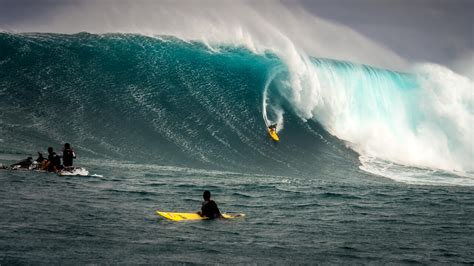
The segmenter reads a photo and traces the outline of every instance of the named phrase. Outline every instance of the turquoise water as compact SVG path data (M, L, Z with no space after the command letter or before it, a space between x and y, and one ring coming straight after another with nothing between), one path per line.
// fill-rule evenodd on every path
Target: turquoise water
M426 185L397 182L362 170L360 156L349 143L329 133L328 126L338 128L328 115L306 120L301 114L305 106L295 106L289 91L290 71L282 60L272 53L256 55L241 47L220 46L211 49L200 43L186 42L165 35L159 38L119 34L97 35L82 33L73 35L0 33L0 163L9 164L52 146L58 151L64 142L70 142L79 156L75 163L89 170L94 177L60 177L50 173L0 170L0 264L173 263L375 263L474 263L473 245L474 192L462 175L422 168ZM352 91L350 118L358 124L382 118L397 121L396 108L410 114L407 128L416 129L426 118L426 113L419 112L419 84L414 75L326 59L311 58L322 85L341 84ZM188 212L199 211L202 192L209 189L222 211L245 213L244 219L174 223L155 216L155 210ZM269 106L284 111L284 127L279 133L282 142L274 143L267 137L262 104L265 89ZM406 166L388 163L397 169L396 174L405 177ZM275 121L280 113L269 107L268 119ZM388 99L402 99L399 105L390 105ZM443 179L433 187L429 181Z
M197 43L188 43L171 38L162 40L137 35L110 35L100 36L82 33L75 35L16 35L2 34L0 111L2 140L0 152L28 154L52 145L59 150L61 142L69 141L83 157L130 161L134 162L264 174L295 174L310 173L335 160L357 160L354 153L314 122L306 123L292 112L285 117L285 130L279 134L286 140L281 146L268 141L261 106L263 89L274 68L282 68L282 62L272 54L258 56L240 48L223 48L218 54ZM269 84L272 95L280 98L281 105L289 105L277 92L286 76L284 72ZM327 157L318 155L327 152Z

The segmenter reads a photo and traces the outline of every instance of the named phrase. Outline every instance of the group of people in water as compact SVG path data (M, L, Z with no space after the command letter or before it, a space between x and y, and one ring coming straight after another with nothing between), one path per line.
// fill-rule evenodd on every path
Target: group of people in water
M48 147L48 156L46 159L41 152L38 152L38 158L33 161L31 157L14 164L10 165L10 169L18 169L20 168L32 170L45 170L51 172L58 172L63 170L67 170L73 168L73 160L77 157L74 151L69 143L65 143L63 148L62 154L58 154L54 151L52 147ZM211 219L218 218L222 218L222 215L215 201L211 200L211 195L210 191L206 190L203 194L203 198L204 200L202 204L201 211L197 213L202 216L207 217ZM62 165L61 162L61 157L62 159Z
M38 158L33 162L32 157L28 157L28 158L17 163L10 165L10 169L17 169L21 168L33 170L45 170L51 172L58 172L62 170L67 170L73 168L73 160L77 157L74 151L69 143L65 143L63 148L62 154L58 154L54 151L52 147L48 147L48 157L44 158L42 153L38 152ZM61 165L61 157L63 162Z

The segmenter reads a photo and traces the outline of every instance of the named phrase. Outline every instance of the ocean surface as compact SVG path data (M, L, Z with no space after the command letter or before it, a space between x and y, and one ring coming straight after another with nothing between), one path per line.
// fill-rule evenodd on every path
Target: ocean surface
M7 165L52 147L59 151L65 142L71 143L77 154L75 165L89 169L90 176L64 176L32 171L0 170L0 264L136 264L177 263L314 264L318 263L427 264L474 264L474 192L472 124L474 117L471 81L440 66L421 65L408 72L400 72L326 58L308 57L292 62L272 49L258 54L236 45L212 45L164 36L151 37L133 34L79 34L0 33L0 163ZM193 212L200 210L203 190L210 190L221 211L247 214L241 219L173 223L155 215L155 211ZM281 142L275 143L269 138L265 127L276 122Z

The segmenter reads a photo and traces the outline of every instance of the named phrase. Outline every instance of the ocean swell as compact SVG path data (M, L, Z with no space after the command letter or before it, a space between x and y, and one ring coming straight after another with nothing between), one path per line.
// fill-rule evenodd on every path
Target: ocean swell
M437 65L419 65L409 74L342 61L293 54L283 57L280 51L267 50L255 53L242 46L221 44L211 46L198 42L185 41L169 36L148 37L134 34L17 34L1 33L0 38L0 85L2 153L28 153L67 141L72 143L84 157L116 159L148 163L260 173L291 174L325 174L338 165L349 171L359 166L358 155L362 156L362 170L384 175L382 171L372 169L366 158L380 159L374 166L379 166L381 162L395 163L408 167L417 167L462 173L469 176L472 171L473 145L471 140L473 119L472 81ZM276 121L282 142L275 144L267 137L265 126Z

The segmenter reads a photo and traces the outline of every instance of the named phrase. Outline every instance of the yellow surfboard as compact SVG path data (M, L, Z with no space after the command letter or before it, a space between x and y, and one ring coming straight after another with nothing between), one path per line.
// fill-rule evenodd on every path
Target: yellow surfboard
M156 211L156 215L157 214L170 220L175 221L186 221L205 220L209 218L201 216L199 214L195 213L186 213L170 212L166 212ZM227 219L231 219L241 217L245 217L245 214L231 214L223 213L223 218Z
M275 130L268 128L268 132L270 136L273 140L278 142L280 140L278 135L277 134Z

